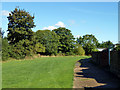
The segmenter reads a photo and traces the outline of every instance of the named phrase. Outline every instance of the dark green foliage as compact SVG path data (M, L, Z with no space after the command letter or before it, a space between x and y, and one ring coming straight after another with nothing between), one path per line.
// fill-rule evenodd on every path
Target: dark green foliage
M76 46L74 48L74 53L77 55L85 55L85 52L83 48L80 44L76 44Z
M33 23L34 16L32 17L29 13L29 12L24 11L26 10L21 10L17 8L16 7L14 11L10 11L12 12L8 14L10 15L7 17L9 22L8 25L8 31L7 29L8 33L8 39L10 43L10 44L14 44L20 41L21 40L26 39L31 40L31 36L33 36L33 30L32 32L31 28L35 27L34 22Z
M63 28L64 27L60 27L57 29L52 30L56 33L58 33L56 34L60 36L60 41L59 39L60 42L60 44L58 50L59 51L63 52L61 53L72 52L73 51L74 43L74 37L69 29Z
M94 35L88 35L88 34L78 38L76 42L74 37L71 32L72 31L63 27L60 27L52 31L48 30L38 30L37 32L33 32L31 28L35 27L33 20L34 20L34 16L31 16L28 11L27 13L24 9L14 8L16 9L10 12L12 13L9 13L8 20L8 34L7 38L4 38L3 37L3 36L4 32L1 31L1 27L0 30L0 43L1 43L2 38L3 38L3 48L2 47L3 53L2 51L3 56L3 60L7 60L10 57L18 59L24 58L27 56L31 56L34 54L53 55L83 55L86 53L87 55L92 53L92 51L96 51L96 47L107 47L113 44L110 41L102 43L103 44L98 44L98 42ZM0 46L1 47L2 45L0 44ZM1 52L1 48L0 50Z
M14 58L18 59L25 58L25 56L27 56L30 55L28 56L32 55L33 51L32 53L33 49L33 46L31 46L32 41L31 43L29 40L25 39L26 40L22 40L16 43L12 46L12 51L11 56Z
M37 48L38 50L38 45L34 45L36 44L34 38L35 40L34 36L34 32L30 29L34 27L35 27L34 22L33 23L34 16L31 16L28 11L27 13L25 10L20 10L22 9L15 8L15 10L11 11L11 14L10 12L8 17L7 17L9 22L8 25L8 38L7 36L10 46L11 44L12 50L11 54L10 52L10 57L16 58L17 59L24 58L26 56L30 56L34 53L38 51L34 50Z
M80 45L82 45L85 51L86 55L91 54L93 50L94 51L95 50L98 44L98 40L96 39L94 35L90 34L92 35L87 34L82 37L79 37L77 40Z
M117 46L113 49L116 51L120 51L120 45L115 45Z
M43 54L49 55L53 54L56 55L58 51L59 40L59 36L54 32L49 30L38 30L36 33L36 38L37 42L41 43L45 48L45 53Z
M106 41L106 42L99 43L97 47L102 48L107 48L112 45L114 44L110 41Z
M2 39L2 59L3 61L8 60L8 59L10 56L11 51L11 47L8 42L8 41L6 37Z

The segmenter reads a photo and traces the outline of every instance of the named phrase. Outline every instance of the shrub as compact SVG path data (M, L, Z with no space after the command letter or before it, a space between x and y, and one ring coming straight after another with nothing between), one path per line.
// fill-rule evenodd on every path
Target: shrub
M82 46L78 44L79 45L76 45L74 49L74 53L77 55L85 55L85 52Z
M11 51L11 47L8 42L7 38L6 37L2 39L2 60L4 61L8 60L8 59L10 56Z
M58 51L60 52L55 55L58 56L65 56L65 53L62 53L62 51Z
M30 44L33 43L26 39L24 40L22 40L17 43L16 42L13 46L12 44L12 50L11 54L10 54L12 58L19 59L25 58L25 56L33 56L31 55L35 53L33 53L33 49L34 47Z

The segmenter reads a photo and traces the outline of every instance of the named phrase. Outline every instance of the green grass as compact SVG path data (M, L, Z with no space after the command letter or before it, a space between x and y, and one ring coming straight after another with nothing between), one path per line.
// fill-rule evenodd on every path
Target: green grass
M78 56L74 57L70 56L65 56L67 57L45 57L37 58L33 60L24 60L20 61L15 60L7 62L4 62L2 65L2 87L5 88L72 88L73 82L73 71L76 60L77 61L84 58L88 58L89 57L81 56L82 57Z

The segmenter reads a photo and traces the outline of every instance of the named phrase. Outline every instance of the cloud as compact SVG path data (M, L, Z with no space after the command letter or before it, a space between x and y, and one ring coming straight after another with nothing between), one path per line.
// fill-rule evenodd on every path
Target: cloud
M81 36L79 35L74 35L74 38L79 38Z
M56 24L55 25L55 26L60 27L65 27L64 23L60 21Z
M2 11L2 16L8 16L10 12L6 10L2 10L1 13Z
M43 30L50 30L57 29L57 27L51 26L47 26L49 27L44 27Z
M64 23L60 21L59 22L52 26L44 27L43 30L50 30L57 29L57 27L65 27Z

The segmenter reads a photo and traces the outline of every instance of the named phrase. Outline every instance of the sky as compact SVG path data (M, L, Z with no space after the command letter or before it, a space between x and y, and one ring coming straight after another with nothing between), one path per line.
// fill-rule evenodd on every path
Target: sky
M70 30L71 30L72 34L76 37L82 36L88 34L92 34L97 38L100 43L103 41L107 41L109 40L113 42L114 44L117 43L118 43L118 3L116 2L5 2L3 3L2 1L2 30L6 31L5 36L7 36L7 27L8 21L7 17L9 12L13 11L16 7L17 6L19 6L20 9L23 9L30 13L30 14L35 16L34 22L35 22L36 27L31 29L33 30L33 31L49 29L51 30L60 27L64 27Z

